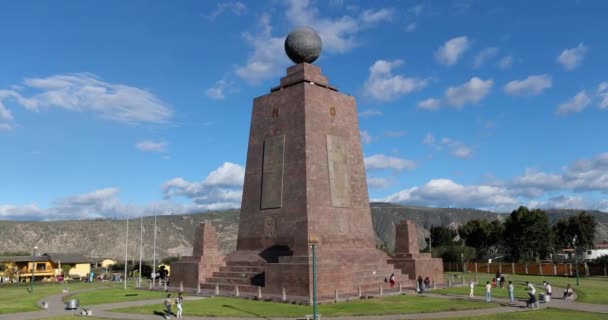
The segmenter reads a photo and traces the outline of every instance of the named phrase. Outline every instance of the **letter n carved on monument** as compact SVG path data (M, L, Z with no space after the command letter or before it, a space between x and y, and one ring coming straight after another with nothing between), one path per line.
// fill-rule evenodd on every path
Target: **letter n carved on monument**
M328 159L329 179L331 203L332 207L350 207L350 189L347 158L347 147L344 137L332 135L327 135L327 149Z
M283 171L285 135L278 135L280 136L269 137L264 140L262 178L261 209L281 208L282 204Z

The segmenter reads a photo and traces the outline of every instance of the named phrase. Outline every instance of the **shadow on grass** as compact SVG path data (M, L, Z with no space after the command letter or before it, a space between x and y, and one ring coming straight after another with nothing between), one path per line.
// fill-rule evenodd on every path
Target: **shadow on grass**
M235 310L252 315L263 319L271 320L272 319L263 316L259 314L236 307L229 305L222 305L222 307L223 307Z
M138 296L138 294L137 293L134 293L130 294L125 294L126 297Z
M167 315L165 311L155 311L157 310L153 311L153 314L157 316L160 316L166 319L167 319ZM172 311L171 316L175 316L175 315Z

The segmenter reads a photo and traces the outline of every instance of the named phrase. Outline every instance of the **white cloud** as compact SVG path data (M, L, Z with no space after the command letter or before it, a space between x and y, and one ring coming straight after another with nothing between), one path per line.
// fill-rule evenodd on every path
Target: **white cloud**
M437 110L440 106L440 99L430 98L419 102L418 102L417 106L419 109L428 110Z
M350 50L358 44L354 36L360 31L358 20L350 16L343 16L337 19L332 19L321 17L317 8L311 6L309 0L290 0L288 4L286 15L288 20L292 25L299 26L314 26L315 31L318 31L323 43L323 49L332 52L342 53Z
M197 205L203 205L210 208L232 208L239 207L242 194L242 190L245 168L234 163L226 162L220 167L210 173L203 181L197 182L190 182L180 177L171 179L163 184L163 190L165 197L169 198L179 196L185 197L190 199Z
M13 125L6 123L0 123L0 131L9 131L13 129L14 128Z
M408 32L414 32L417 28L417 24L415 23L411 23L407 25L406 30Z
M556 111L556 115L566 115L570 113L580 112L584 109L591 103L591 99L588 96L585 90L581 91L575 96L570 100L564 103L559 105Z
M61 108L71 111L83 112L87 111L98 115L102 118L127 123L160 123L167 122L171 117L173 113L170 106L148 91L123 84L114 84L105 82L93 74L85 73L61 74L43 78L29 78L24 80L24 87L19 91L3 90L0 96L0 101L9 97L14 99L17 103L29 110L37 110L54 107ZM28 97L20 91L33 91L32 95Z
M551 77L545 74L540 75L530 75L525 79L521 80L517 80L511 81L504 86L504 90L507 94L512 95L539 95L546 89L551 88L552 85L552 81Z
M515 208L519 205L519 201L506 188L487 185L461 185L449 179L432 179L422 186L402 190L385 198L384 201L439 207L452 207L477 208L501 211L507 211Z
M370 68L370 74L364 85L364 93L369 96L377 100L384 101L392 100L416 90L423 88L428 84L428 79L409 78L399 75L393 75L392 70L397 67L401 66L404 62L401 60L388 61L382 60L377 60Z
M539 195L547 191L562 190L585 191L595 191L608 193L608 152L606 152L594 157L590 159L580 159L563 168L561 173L547 173L531 169L526 169L523 175L513 178L509 185L513 188L524 191L524 193Z
M430 133L427 133L425 137L422 141L423 144L432 145L434 145L435 141L435 138L433 134L429 132Z
M473 77L467 82L459 86L454 87L450 87L446 90L445 97L446 102L450 105L460 108L469 103L477 103L488 95L493 85L493 80L483 80L477 77Z
M499 49L494 47L490 47L482 50L477 54L474 60L473 64L474 68L479 68L486 62L494 58L494 57L498 55Z
M234 87L233 83L223 79L216 81L214 86L207 89L205 93L209 98L216 100L223 100L226 98L226 94L233 93L237 91Z
M499 60L498 65L501 69L506 69L510 67L512 65L513 61L513 57L509 55L510 56L506 56Z
M374 177L368 177L367 180L367 184L369 188L376 189L382 189L390 187L392 185L392 181L390 179Z
M379 154L368 157L364 157L364 161L366 169L370 170L377 169L390 169L398 171L409 170L414 169L416 165L415 161L407 159L395 157L387 156L383 154Z
M366 131L360 131L361 142L364 144L368 144L372 142L372 138L370 134Z
M246 5L241 2L230 2L218 3L215 10L206 17L212 21L225 12L230 12L235 15L239 16L245 13L247 9Z
M608 109L608 82L603 82L598 85L597 93L600 99L600 101L598 105L598 108L603 109Z
M561 64L566 70L572 70L576 68L581 64L588 49L582 42L576 47L563 50L557 58L557 62Z
M471 158L473 154L473 149L462 142L449 137L445 137L437 141L433 134L428 132L422 141L422 143L430 146L437 150L449 150L451 155L457 158Z
M361 20L363 23L372 24L380 22L389 21L393 20L394 14L394 10L387 8L383 8L376 10L366 10L362 12L361 16Z
M469 48L469 39L465 36L460 36L449 40L445 43L435 52L435 56L438 61L442 64L450 66L455 64L460 58Z
M359 116L363 118L365 118L375 116L381 116L383 113L381 111L374 109L369 109L359 113Z
M247 32L243 35L249 45L253 48L253 52L250 54L246 65L242 66L237 66L235 71L237 75L251 84L258 84L267 79L281 73L290 62L284 53L284 37L275 37L272 35L271 18L269 14L263 14L260 18L257 28L258 32L254 34Z
M136 144L136 148L142 151L147 152L157 152L164 153L168 150L167 149L168 144L165 142L158 142L147 140L143 141L141 141Z

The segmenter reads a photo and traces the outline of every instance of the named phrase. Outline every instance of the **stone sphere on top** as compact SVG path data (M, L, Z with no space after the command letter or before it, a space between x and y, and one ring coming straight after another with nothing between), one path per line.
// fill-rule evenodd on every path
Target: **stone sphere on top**
M296 64L304 62L311 63L315 61L320 55L322 47L322 42L320 37L316 31L307 27L302 27L294 29L290 32L285 40L285 44L284 45L287 56Z

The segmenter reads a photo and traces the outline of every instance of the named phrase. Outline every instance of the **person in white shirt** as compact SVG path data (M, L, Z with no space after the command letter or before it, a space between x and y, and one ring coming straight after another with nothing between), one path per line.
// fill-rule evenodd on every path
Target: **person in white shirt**
M475 282L472 280L470 280L469 283L469 298L473 298L474 296L474 290Z
M491 302L491 290L492 286L488 280L487 283L485 287L486 291L485 293L486 301L487 303Z
M535 297L536 290L533 284L529 282L526 282L528 291L528 294L530 298L529 300L529 304L532 305L533 309L536 304L536 295Z
M508 290L508 292L510 304L514 304L514 286L512 282L513 281L509 281Z

